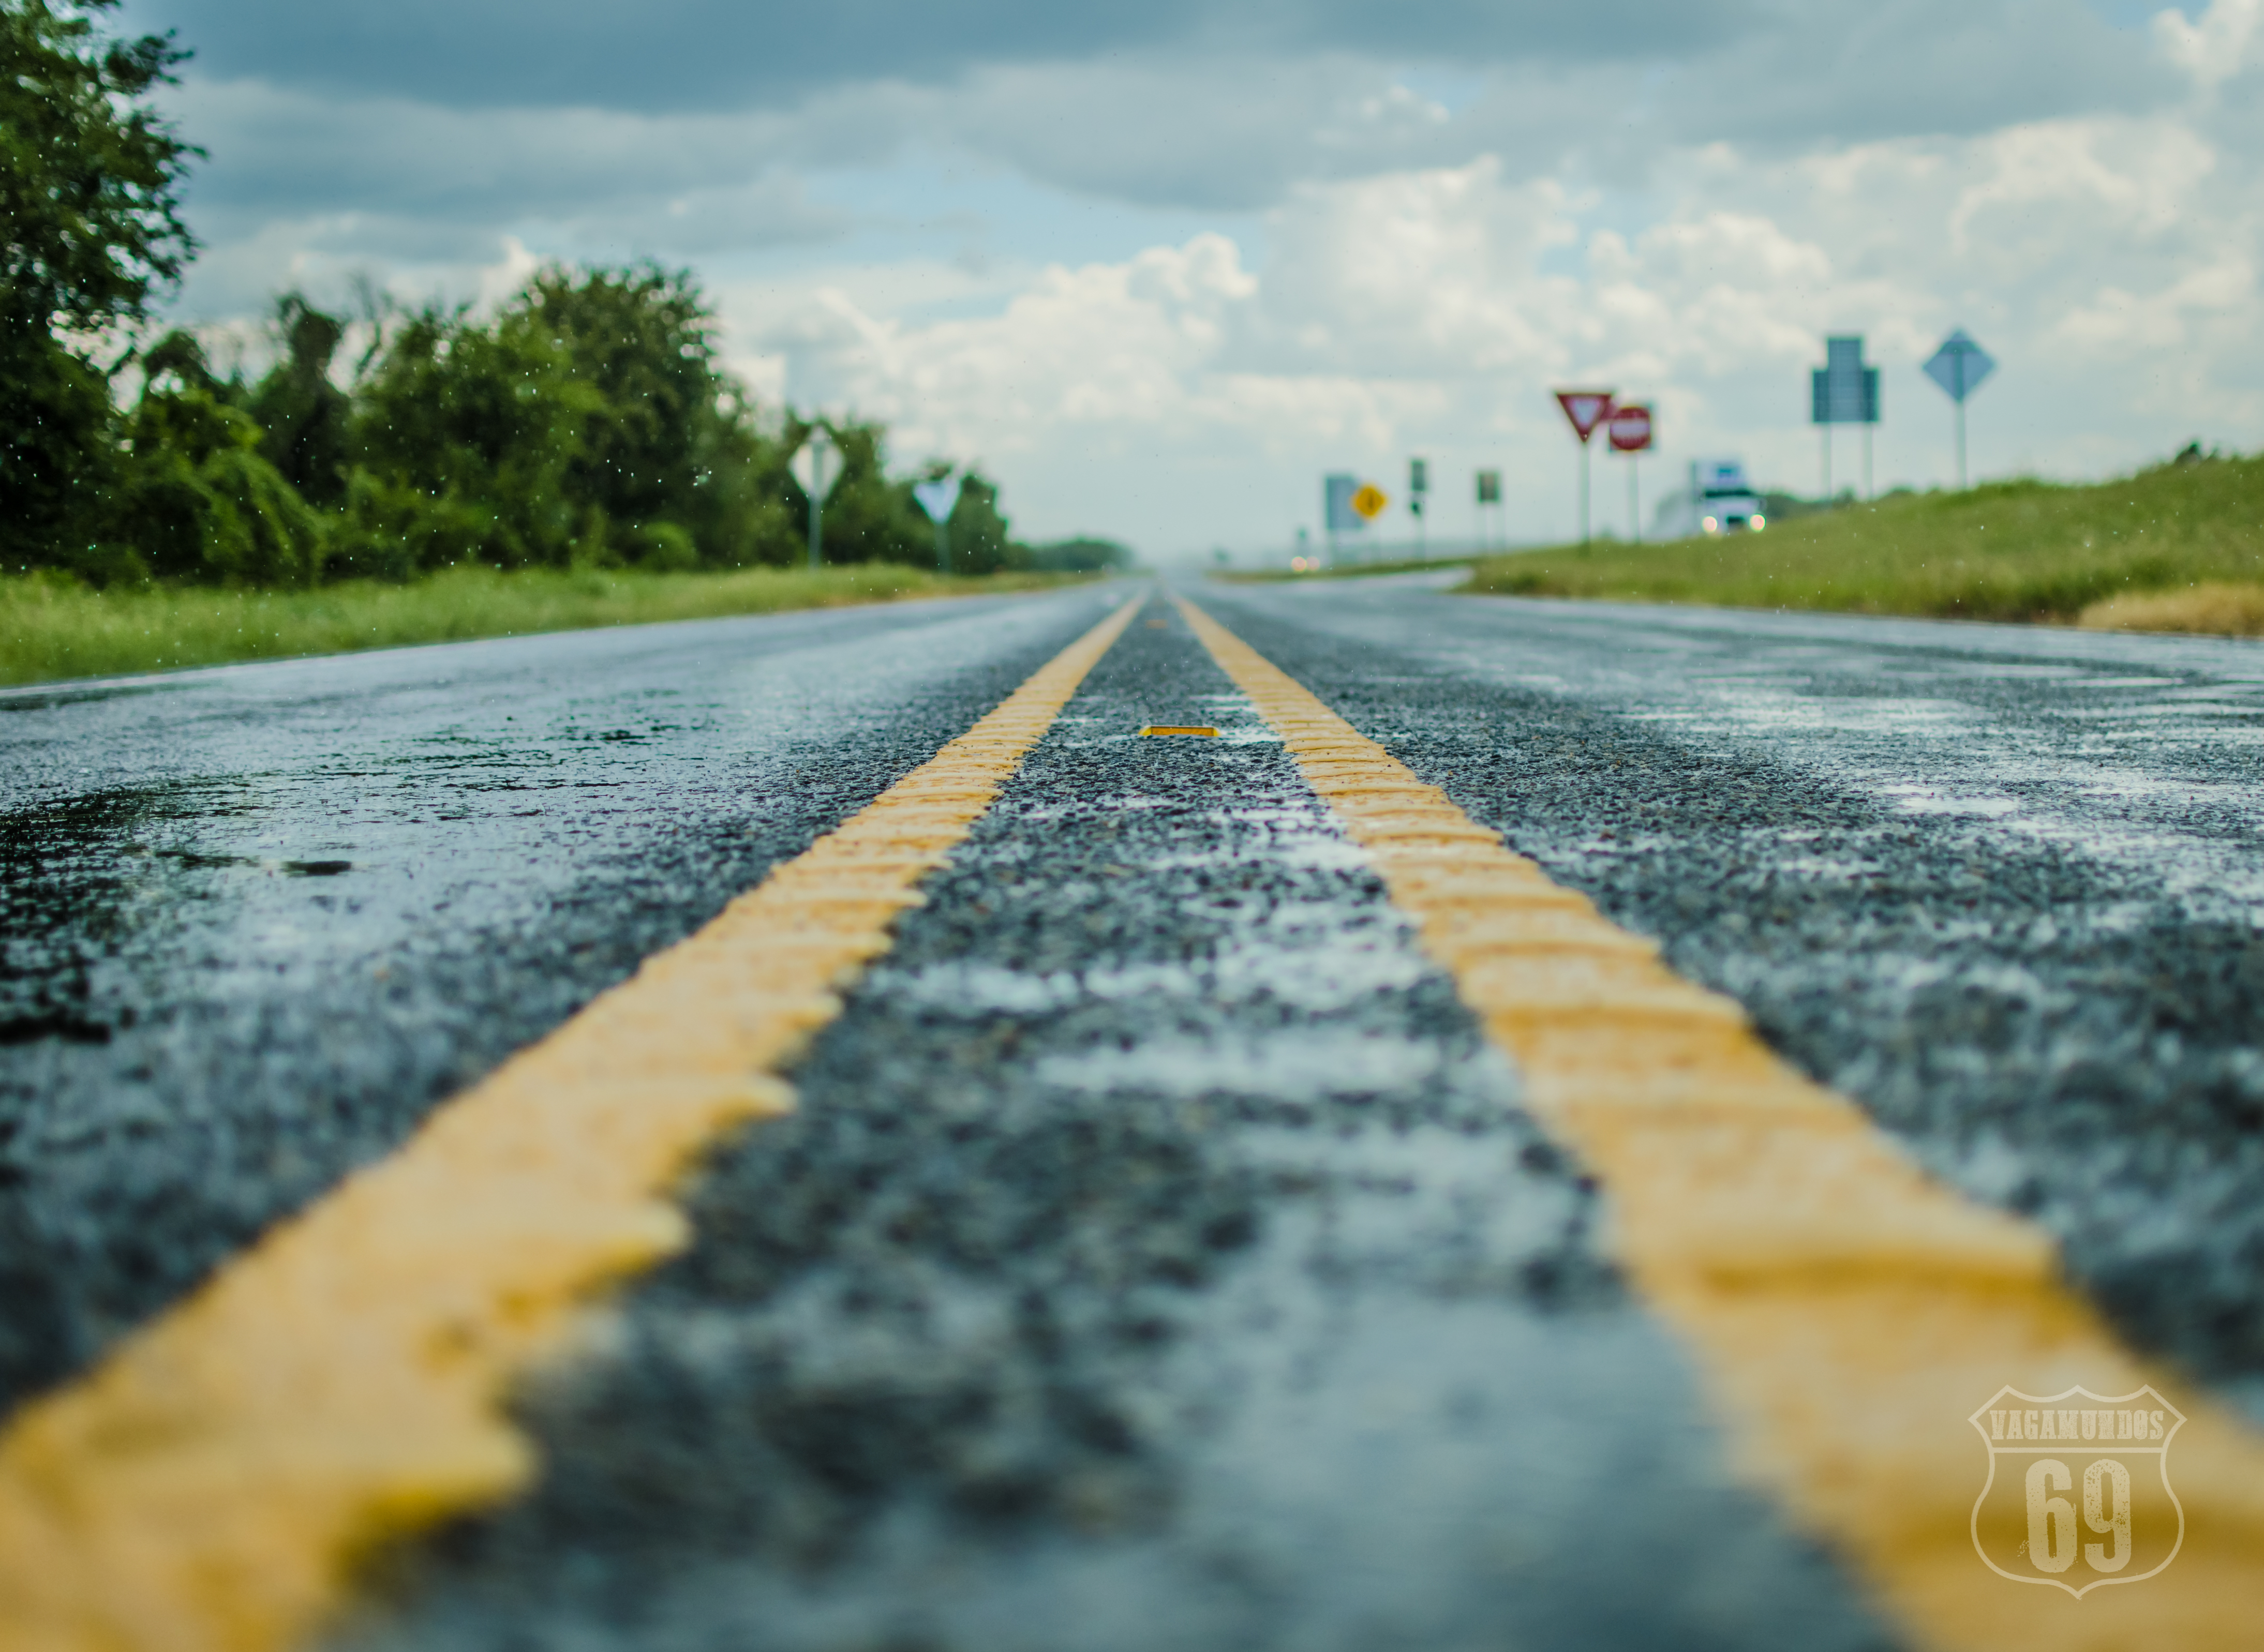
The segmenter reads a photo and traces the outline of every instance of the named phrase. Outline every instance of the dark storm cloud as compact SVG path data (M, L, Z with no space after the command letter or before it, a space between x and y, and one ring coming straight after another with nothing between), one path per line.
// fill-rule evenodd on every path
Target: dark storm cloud
M547 253L625 248L671 257L845 241L890 213L838 178L916 156L989 167L1088 199L1194 213L1263 213L1311 185L1494 160L1509 181L1553 177L1640 192L1668 156L1720 141L1752 162L1890 138L1968 137L2025 121L2155 110L2184 96L2184 82L2145 34L2108 25L2088 0L1445 0L1389 6L1367 0L1063 4L1062 0L838 0L802 9L703 0L407 0L347 8L282 0L126 0L123 25L174 30L196 59L165 103L187 137L210 151L190 188L209 280L224 248L248 282L285 247L347 257L514 235Z
M1854 142L1910 134L1968 135L2026 121L2077 114L2130 112L2157 105L2181 90L2176 73L2139 38L2111 26L2081 0L1903 0L1893 5L1847 7L1794 18L1678 87L1676 120L1685 139L1804 142L1818 138Z
M379 99L323 101L262 85L198 82L175 97L179 121L209 152L210 164L194 177L190 197L201 210L301 209L408 214L452 222L492 223L499 202L520 214L544 218L587 212L619 203L647 205L725 188L744 190L763 179L768 169L748 151L781 147L776 120L757 118L772 130L750 134L744 118L714 117L664 120L616 112L457 111ZM762 192L778 227L772 239L800 239L831 227L791 182L773 177Z
M128 13L135 27L177 30L207 75L466 106L577 106L649 111L788 105L828 87L880 79L937 83L981 66L1096 60L1122 54L1266 59L1338 52L1478 64L1539 58L1609 61L1707 48L1748 30L1761 16L1755 0L1647 0L1582 6L1546 0L1443 0L1396 7L1348 0L1315 5L1274 0L1224 7L1191 0L1061 4L1061 0L841 0L798 7L718 0L395 0L388 5L339 7L289 0L235 0L222 7L181 0L137 0Z

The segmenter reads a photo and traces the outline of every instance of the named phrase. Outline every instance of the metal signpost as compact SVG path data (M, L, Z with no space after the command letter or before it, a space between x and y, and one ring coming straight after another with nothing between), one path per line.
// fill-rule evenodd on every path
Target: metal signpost
M1654 422L1649 404L1615 404L1608 419L1607 434L1612 448L1629 456L1629 495L1631 540L1642 542L1637 455L1653 444Z
M1476 472L1475 488L1478 522L1479 537L1491 547L1494 539L1485 508L1491 504L1498 516L1501 501L1501 473L1497 469L1481 469Z
M1350 473L1332 473L1324 477L1324 528L1328 540L1330 562L1333 565L1338 560L1339 533L1364 530L1367 519L1353 508L1353 498L1361 485L1357 476Z
M822 504L839 478L838 453L824 427L811 427L802 445L790 460L790 468L809 499L809 566L814 570L822 565Z
M1559 391L1553 394L1580 442L1579 525L1581 543L1586 546L1590 540L1590 504L1589 439L1611 412L1613 391Z
M954 474L916 484L912 490L916 500L934 525L937 543L937 567L940 573L949 572L948 522L961 491L963 478Z
M1821 433L1823 499L1828 503L1832 497L1831 474L1832 427L1838 424L1859 424L1864 430L1864 497L1869 498L1872 489L1872 431L1879 418L1878 370L1863 365L1861 336L1843 336L1826 338L1827 364L1811 373L1812 420Z
M1958 487L1963 491L1968 485L1965 411L1965 399L1995 368L1994 359L1962 329L1955 330L1921 368L1950 396L1955 403Z
M1428 488L1427 461L1421 458L1411 458L1410 461L1409 509L1416 522L1419 560L1427 560L1427 538L1426 529L1426 503Z

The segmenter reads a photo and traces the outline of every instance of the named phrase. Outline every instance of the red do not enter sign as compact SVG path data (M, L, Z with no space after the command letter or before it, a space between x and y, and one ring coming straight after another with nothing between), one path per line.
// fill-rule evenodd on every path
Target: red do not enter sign
M1618 404L1612 409L1607 425L1607 431L1612 448L1625 453L1635 453L1647 449L1652 442L1653 420L1651 409L1646 404Z

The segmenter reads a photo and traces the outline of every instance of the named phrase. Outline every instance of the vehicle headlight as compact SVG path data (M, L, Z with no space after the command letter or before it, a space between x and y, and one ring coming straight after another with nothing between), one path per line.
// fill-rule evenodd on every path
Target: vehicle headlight
M1755 513L1749 518L1749 526L1752 531L1762 531L1766 525L1766 518L1762 514Z
M1702 529L1709 533L1716 533L1720 527L1716 518L1709 515L1702 518Z

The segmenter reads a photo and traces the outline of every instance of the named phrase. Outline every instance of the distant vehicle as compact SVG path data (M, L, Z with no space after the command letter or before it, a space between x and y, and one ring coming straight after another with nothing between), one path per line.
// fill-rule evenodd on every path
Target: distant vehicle
M1746 478L1740 460L1694 460L1690 467L1689 497L1692 531L1709 535L1762 530L1767 526L1761 499Z
M1697 460L1689 466L1687 488L1676 490L1659 503L1655 519L1655 533L1666 539L1761 531L1767 525L1762 499L1745 476L1740 460Z

